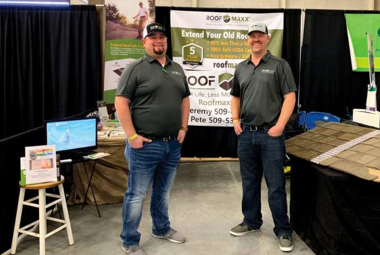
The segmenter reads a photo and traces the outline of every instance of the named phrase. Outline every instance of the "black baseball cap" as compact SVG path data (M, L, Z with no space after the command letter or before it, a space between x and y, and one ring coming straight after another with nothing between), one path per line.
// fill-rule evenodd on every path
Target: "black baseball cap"
M152 33L156 32L160 32L167 36L164 26L158 23L152 23L148 25L147 25L143 31L143 38L144 38L151 35Z

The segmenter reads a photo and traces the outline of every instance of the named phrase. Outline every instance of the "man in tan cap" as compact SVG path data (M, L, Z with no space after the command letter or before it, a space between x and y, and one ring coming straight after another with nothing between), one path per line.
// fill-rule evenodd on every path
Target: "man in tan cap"
M283 59L273 56L267 48L270 38L267 26L261 22L251 22L248 29L248 42L251 52L251 56L236 67L233 86L231 91L232 99L232 112L234 129L238 137L238 152L243 189L242 210L244 217L243 222L231 229L230 234L240 236L259 230L263 223L261 211L261 183L263 174L268 187L268 199L274 222L274 232L278 238L281 251L293 251L292 230L287 213L287 205L283 164L285 159L284 128L294 108L296 85L289 64Z

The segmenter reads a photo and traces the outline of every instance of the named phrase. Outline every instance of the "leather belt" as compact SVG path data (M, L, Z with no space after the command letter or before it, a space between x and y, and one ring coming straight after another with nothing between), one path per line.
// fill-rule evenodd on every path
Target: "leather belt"
M243 130L258 131L267 131L272 127L274 126L268 125L257 126L243 125Z
M176 139L177 136L173 135L160 137L157 136L143 135L144 134L140 135L148 139L155 140L160 140L166 142L170 140Z

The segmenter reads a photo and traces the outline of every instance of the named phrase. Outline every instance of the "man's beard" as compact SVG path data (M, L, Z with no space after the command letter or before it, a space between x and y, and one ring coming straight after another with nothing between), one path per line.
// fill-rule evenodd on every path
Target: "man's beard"
M161 49L163 50L159 49L161 50L156 50L153 46L153 52L157 55L162 55L164 52L164 48Z

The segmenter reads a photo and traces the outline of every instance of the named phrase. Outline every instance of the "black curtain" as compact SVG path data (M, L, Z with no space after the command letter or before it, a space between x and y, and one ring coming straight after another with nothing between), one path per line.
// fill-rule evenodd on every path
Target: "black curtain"
M14 7L0 6L0 82L1 86L0 101L0 139L20 133L43 125L44 120L65 117L85 111L91 108L96 108L96 100L100 98L101 92L101 82L100 77L101 65L98 22L95 6L77 6L53 8L49 7Z
M240 13L273 13L284 12L284 27L283 58L287 60L291 66L297 85L299 80L300 37L300 22L301 10L267 9L239 9L217 8L199 8L177 7L156 7L156 21L164 25L167 31L170 31L170 10L194 11L217 12ZM190 126L184 143L182 149L182 157L237 157L237 138L232 127L210 127ZM172 59L171 44L171 37L169 34L168 39L168 56Z
M14 7L0 6L0 139L0 173L2 182L0 190L3 205L0 210L0 254L10 248L16 212L19 191L18 182L20 178L20 157L24 157L24 147L45 144L44 120L62 118L77 115L82 115L96 108L96 101L101 98L101 63L99 27L95 6L47 7ZM24 207L22 225L30 223L38 217L38 210L28 207ZM26 197L34 196L33 192L27 192Z
M20 179L20 157L24 157L25 151L24 147L27 146L41 145L41 141L44 141L44 128L42 127L37 128L7 139L0 140L0 173L2 181L0 188L1 198L3 206L0 209L0 253L2 253L9 249L10 250L16 214L19 192L19 188L18 183ZM22 216L21 226L24 226L38 219L38 209L28 206L24 206ZM28 190L25 195L25 199L27 199L38 195L37 191L30 191Z
M302 52L301 75L301 99L302 109L308 111L319 111L331 113L342 118L349 118L354 108L365 109L366 105L367 85L369 82L369 76L368 72L353 72L351 65L346 24L344 15L348 11L316 10L306 10L304 40ZM366 12L350 11L350 13L380 13L378 12ZM379 80L379 73L376 73L376 79Z

